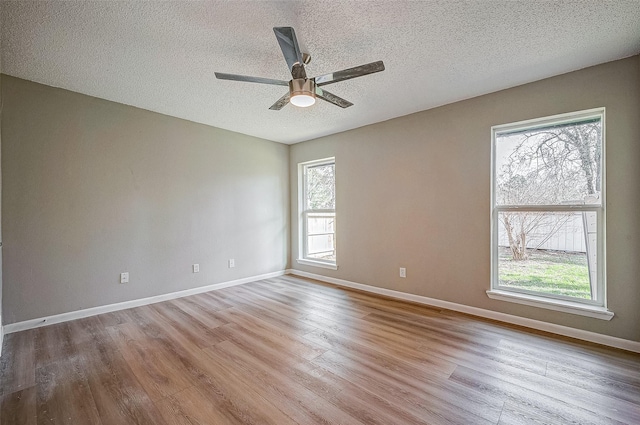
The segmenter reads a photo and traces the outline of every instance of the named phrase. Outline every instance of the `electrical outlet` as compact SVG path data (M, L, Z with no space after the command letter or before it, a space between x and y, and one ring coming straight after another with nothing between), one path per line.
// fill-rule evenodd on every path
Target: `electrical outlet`
M230 268L234 268L235 266L235 260L233 259L229 259L228 263L228 267Z
M399 274L401 278L406 278L406 268L402 267L399 270Z
M120 274L120 282L121 284L128 283L129 281L129 272L124 272Z
M199 264L193 264L193 273L199 273L200 269L199 266Z

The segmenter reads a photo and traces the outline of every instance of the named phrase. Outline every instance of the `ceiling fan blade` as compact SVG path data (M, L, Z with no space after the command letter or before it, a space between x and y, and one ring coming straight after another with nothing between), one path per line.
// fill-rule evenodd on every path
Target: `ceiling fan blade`
M221 73L215 72L216 78L224 80L228 80L237 81L258 83L265 84L273 85L288 86L288 82L280 80L259 77L255 77L232 74Z
M326 101L342 108L348 108L354 104L329 92L318 87L316 87L316 95L317 97Z
M302 68L302 72L304 73L303 60L302 54L300 51L294 29L291 27L274 27L273 29L290 71L293 73L295 64ZM301 76L294 76L294 78L306 78L306 75Z
M323 75L315 78L317 86L320 86L334 83L366 75L386 70L382 61L378 61L367 64Z
M290 97L290 93L288 92L277 101L268 109L273 110L281 110L288 102L289 104Z

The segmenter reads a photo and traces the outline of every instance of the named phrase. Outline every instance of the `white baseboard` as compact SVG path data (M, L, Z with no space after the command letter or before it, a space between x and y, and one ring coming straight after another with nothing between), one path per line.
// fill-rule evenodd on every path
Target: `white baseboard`
M265 279L284 275L286 271L282 271L274 272L205 286L159 295L150 297L90 308L34 319L24 321L5 325L3 328L4 333L11 333L40 327L101 314L155 303L225 288Z
M574 338L634 352L640 353L640 342L610 336L522 317L507 314L465 305L373 286L315 274L293 269L264 274L156 296L101 306L0 326L0 356L2 349L2 341L5 334L21 331L110 312L136 307L243 284L259 280L290 274L296 275L398 299L460 312L512 324Z
M408 301L455 311L512 324L595 343L634 352L640 353L640 342L620 338L574 328L503 313L422 296L368 285L306 272L287 268L286 273L318 280L337 285Z

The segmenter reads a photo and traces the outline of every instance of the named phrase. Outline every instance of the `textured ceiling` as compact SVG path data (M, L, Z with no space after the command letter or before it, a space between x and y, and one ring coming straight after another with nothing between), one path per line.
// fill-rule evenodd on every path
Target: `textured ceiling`
M294 143L350 129L639 53L640 49L640 0L477 1L356 1L318 0L277 2L273 1L145 2L140 1L52 2L2 1L2 71L10 75L242 133L285 143ZM287 67L272 30L274 26L294 26L303 51L308 51L313 59L307 67L307 75L314 76L382 59L387 71L325 87L355 104L344 110L322 101L305 110L288 105L278 113L267 109L286 92L286 87L216 80L214 71L290 80Z

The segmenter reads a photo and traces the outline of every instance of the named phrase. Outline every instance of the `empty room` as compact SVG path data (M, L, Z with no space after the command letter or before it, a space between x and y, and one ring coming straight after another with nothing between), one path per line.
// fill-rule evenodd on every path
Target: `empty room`
M518 425L527 424L640 424L640 0L267 1L1 1L0 6L0 425L410 424Z

